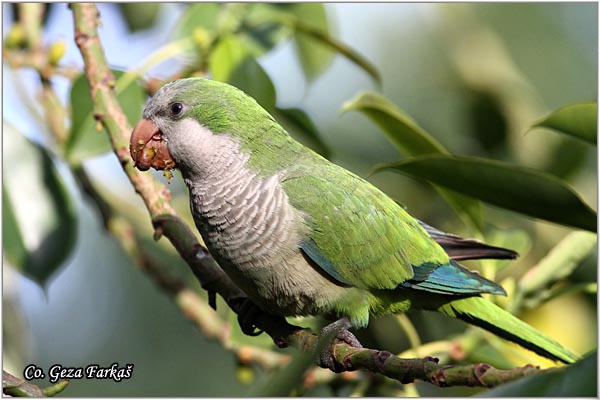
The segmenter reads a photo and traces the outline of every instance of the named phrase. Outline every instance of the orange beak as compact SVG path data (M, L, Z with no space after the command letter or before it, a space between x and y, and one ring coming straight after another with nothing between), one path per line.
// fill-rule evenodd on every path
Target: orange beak
M163 170L167 171L176 167L176 163L172 158L168 150L167 144L163 137L163 133L159 130L153 122L147 119L141 119L133 130L130 141L130 151L135 167L142 171L147 171L151 166L157 170Z

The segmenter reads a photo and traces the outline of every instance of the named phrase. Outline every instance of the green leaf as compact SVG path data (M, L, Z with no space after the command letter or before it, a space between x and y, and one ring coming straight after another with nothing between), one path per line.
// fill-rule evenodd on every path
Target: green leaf
M324 44L323 41L318 41L312 36L305 33L300 30L296 30L295 41L296 49L304 74L309 82L314 80L326 70L330 65L334 58L335 54L332 50L331 46ZM296 3L291 5L290 11L299 21L309 21L306 25L310 24L311 29L322 32L325 36L329 36L330 29L325 9L324 4L320 3Z
M597 144L597 102L588 102L584 103L579 103L565 106L556 110L540 121L535 123L532 127L542 127L552 129L565 134L585 141L592 144Z
M252 3L247 14L242 22L241 33L245 32L251 44L252 54L256 57L260 56L274 48L279 43L285 40L291 36L292 32L287 28L278 23L274 22L282 12L280 3ZM259 25L250 25L246 24L246 20L252 21L257 20L268 20L273 22Z
M293 108L285 109L276 107L273 113L274 117L298 140L323 156L328 158L330 154L330 151L327 145L323 142L315 125L306 112L297 108Z
M2 187L2 214L3 244L4 253L7 258L12 264L21 268L25 265L28 257L28 252L25 247L13 205L7 190L3 182Z
M459 157L437 154L418 157L395 163L382 164L376 167L376 171L390 170L421 178L479 199L494 205L553 222L596 232L596 214L567 183L555 177L533 169L513 165L497 161L471 157Z
M274 4L256 3L198 3L188 7L178 22L174 35L175 39L193 38L202 49L214 39L219 41L229 36L236 35L244 40L244 52L248 52L253 56L258 57L274 47L279 42L290 34L282 28L281 24L271 23L260 26L252 24L247 24L247 20L257 18L271 20L272 16L280 13Z
M212 74L213 79L223 82L228 82L234 70L248 58L250 57L250 54L240 37L236 35L226 35L220 39L214 48L210 56L209 63L209 69Z
M70 103L72 107L72 118L70 131L65 150L66 157L73 160L83 159L87 156L93 156L107 152L110 148L110 143L108 137L102 131L98 131L94 120L91 114L92 104L88 82L84 74L80 74L74 81L71 89L70 98Z
M43 147L29 140L15 130L12 126L5 124L3 137L4 141L4 164L7 168L4 175L3 188L3 248L6 259L20 271L43 286L50 276L59 268L70 253L76 239L76 217L69 194L47 150Z
M159 3L147 3L137 2L135 3L118 3L119 7L127 24L130 31L134 32L150 28L155 23L162 5Z
M580 264L589 254L597 248L597 235L593 233L582 231L576 231L570 233L520 279L519 284L520 290L527 294L535 296L545 289L552 283L568 277Z
M433 187L438 193L455 211L460 218L468 225L474 227L477 231L481 232L483 228L483 210L480 202L458 191L456 191L433 184Z
M72 122L69 136L65 149L65 156L72 162L79 162L84 159L96 156L107 152L112 148L107 135L100 124L92 116L92 104L89 86L86 77L82 74L75 80L71 89L70 98L72 109ZM132 80L123 90L117 92L117 98L129 122L133 126L139 120L146 98L145 90ZM116 79L120 78L124 73L120 71L112 71Z
M246 46L246 41L236 35L228 35L219 41L211 55L209 62L209 68L212 74L213 79L232 84L254 98L262 106L269 111L273 110L275 106L276 96L274 85L268 75L260 65L250 54Z
M532 240L530 235L526 230L515 228L509 229L496 227L486 230L485 242L494 246L506 248L516 251L521 257L525 257L530 250L532 245ZM479 261L483 266L490 265L496 273L513 264L513 260L496 260L489 259Z
M256 29L263 25L268 25L277 24L291 29L296 37L303 35L309 40L319 43L335 52L340 54L361 68L380 84L381 82L380 74L374 65L358 52L342 42L331 36L328 32L323 30L309 22L304 21L291 14L285 13L269 13L247 19L246 23L252 29ZM315 68L318 61L313 59L311 68ZM296 8L291 6L285 8L286 10ZM326 66L322 65L317 68L323 68ZM311 58L314 58L315 54L311 54ZM315 72L319 69L314 69Z
M488 391L482 392L475 397L597 397L597 351L589 354L583 359L572 365L561 368L556 368L542 374L527 377L497 387Z
M502 99L498 93L491 89L486 89L467 86L468 94L467 98L469 102L467 112L467 120L472 132L472 138L476 140L480 146L482 150L489 154L501 154L506 151L508 136L509 138L509 124L507 112L503 106Z
M450 154L447 150L433 137L422 128L409 116L380 94L365 91L343 105L343 111L360 111L383 130L387 137L401 153L411 156L434 153L441 154ZM434 186L438 192L466 222L470 223L480 231L483 225L481 204L475 200L455 191Z
M270 112L274 111L276 100L276 93L275 88L270 78L259 63L252 57L247 58L239 65L235 69L228 80L229 83L242 90L253 98L264 108Z
M433 137L422 128L409 116L383 96L379 94L371 92L363 92L353 99L345 103L342 108L343 112L354 111L359 111L363 113L384 131L389 139L398 149L402 153L413 156L431 153L436 153L449 154L449 152Z
M361 68L366 72L379 84L381 84L381 78L378 70L374 65L358 52L346 44L331 36L327 32L317 28L306 22L296 19L289 19L284 20L286 24L296 31L296 38L299 32L319 42L337 52Z
M568 180L579 172L585 167L593 149L586 142L570 139L563 135L560 141L554 144L552 149L547 149L551 152L545 166L541 168L545 171L562 179Z
M210 3L196 3L189 5L181 16L177 24L174 33L174 37L178 39L185 38L193 35L195 29L201 27L210 32L214 32L216 29L222 4L216 3Z

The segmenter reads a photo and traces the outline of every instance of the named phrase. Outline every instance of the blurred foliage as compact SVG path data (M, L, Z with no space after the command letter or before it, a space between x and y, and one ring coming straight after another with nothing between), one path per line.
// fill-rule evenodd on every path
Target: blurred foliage
M72 119L69 136L65 148L65 156L71 163L79 163L83 160L111 151L111 145L99 122L95 120L92 114L92 103L88 81L83 73L74 80L71 88L70 99ZM135 82L131 82L123 89L117 88L119 102L129 121L133 125L139 120L145 99L144 90ZM124 75L121 71L113 71L117 80Z
M24 274L44 286L49 278L64 262L75 246L77 221L70 196L47 148L33 142L18 132L10 125L4 123L4 164L11 173L3 176L3 248L6 259Z
M597 76L597 4L381 4L203 3L193 4L123 3L101 5L105 50L114 69L117 94L131 124L138 120L148 92L165 81L185 76L206 76L234 84L258 100L295 138L325 156L361 174L378 163L408 175L378 173L369 179L423 220L447 231L519 250L522 258L515 262L486 260L467 264L503 284L509 297L495 300L577 352L588 353L596 344L596 269L596 234L571 230L570 226L596 232L596 213L588 204L596 204ZM80 184L75 171L84 168L109 208L132 223L143 237L143 250L202 294L194 278L170 246L150 239L151 229L143 206L123 178L102 128L91 114L89 89L72 41L66 46L55 38L72 38L69 10L62 4L4 5L4 66L31 68L10 76L17 82L4 90L3 268L13 268L46 287L49 304L35 300L36 290L21 278L18 291L3 292L29 302L28 308L12 297L3 324L12 315L25 315L29 325L19 323L24 337L32 336L34 344L27 350L13 329L4 337L5 359L13 368L31 363L83 366L92 363L135 362L133 379L118 384L97 380L72 382L65 395L167 396L200 395L224 396L259 395L471 395L596 396L595 352L573 366L490 390L459 388L442 389L419 383L404 385L361 373L338 376L316 368L302 375L310 361L298 356L285 367L261 367L237 360L222 346L208 342L186 322L175 305L135 269L118 245L106 236L99 213L79 195ZM504 369L530 362L553 365L484 332L434 314L416 313L400 320L392 317L378 319L358 334L363 344L412 356L434 355L447 363L489 362ZM271 351L275 348L267 337L244 337L226 305L219 301L218 316L230 324L231 343ZM186 192L179 178L170 185L176 210L192 226ZM136 46L146 46L144 60L128 58ZM58 92L65 87L60 103L48 101L49 88ZM318 319L302 319L296 323L317 328ZM161 43L143 41L143 36L152 35ZM50 119L70 115L56 125Z
M122 15L125 20L130 31L134 32L151 28L155 23L158 17L161 7L160 3L119 3L119 5Z

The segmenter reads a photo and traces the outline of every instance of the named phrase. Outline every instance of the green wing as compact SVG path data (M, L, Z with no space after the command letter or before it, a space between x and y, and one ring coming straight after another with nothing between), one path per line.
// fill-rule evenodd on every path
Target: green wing
M301 244L302 250L315 262L335 279L343 283L364 289L392 289L415 276L414 268L418 270L419 266L427 267L430 273L432 266L437 266L450 262L447 254L405 210L374 186L346 170L333 164L321 165L322 168L316 168L317 172L296 171L282 183L293 206L307 215L307 221L312 229L310 237Z

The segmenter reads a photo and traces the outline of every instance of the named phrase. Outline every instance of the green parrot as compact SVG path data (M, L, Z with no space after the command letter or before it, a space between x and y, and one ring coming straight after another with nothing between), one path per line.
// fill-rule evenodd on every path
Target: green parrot
M208 79L191 78L174 81L162 87L144 108L143 117L133 131L129 148L137 169L180 170L190 195L190 205L195 223L210 253L231 279L262 311L281 316L321 315L335 321L329 328L335 328L338 336L352 344L359 345L347 329L367 326L370 317L421 309L435 311L481 327L550 359L572 364L578 357L552 339L480 296L484 293L505 295L503 288L458 264L456 260L476 258L515 258L517 253L442 232L419 221L372 184L322 157L293 139L277 121L252 98L233 86Z

